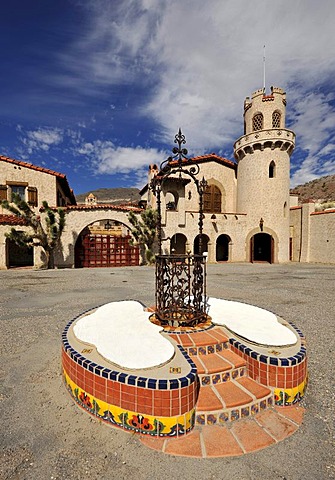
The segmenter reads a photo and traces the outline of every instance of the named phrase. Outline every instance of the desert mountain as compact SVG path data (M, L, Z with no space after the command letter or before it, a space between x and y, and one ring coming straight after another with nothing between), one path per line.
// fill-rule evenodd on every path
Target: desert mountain
M313 200L318 203L335 202L335 175L328 175L330 176L325 176L295 187L289 192L292 194L297 194L299 197L299 203L305 202L309 200Z
M76 195L77 203L85 203L85 199L88 195L90 193L94 194L97 198L97 203L116 204L121 204L136 203L140 200L139 189L135 188L99 188L101 189L92 190L88 192Z

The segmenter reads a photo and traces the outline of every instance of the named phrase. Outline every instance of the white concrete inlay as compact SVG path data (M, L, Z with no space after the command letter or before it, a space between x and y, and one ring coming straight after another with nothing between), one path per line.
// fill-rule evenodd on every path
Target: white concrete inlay
M141 304L135 301L121 301L106 304L100 307L93 313L79 319L73 327L74 334L81 341L94 345L99 353L106 359L123 367L131 369L140 369L154 367L165 363L174 356L174 346L159 333L163 328L151 323L148 319L152 313L146 312Z
M285 346L297 344L297 335L290 329L279 322L275 314L264 309L249 304L208 297L209 310L208 312L214 324L225 326L230 330L240 336L245 338L250 341L261 345L274 346Z

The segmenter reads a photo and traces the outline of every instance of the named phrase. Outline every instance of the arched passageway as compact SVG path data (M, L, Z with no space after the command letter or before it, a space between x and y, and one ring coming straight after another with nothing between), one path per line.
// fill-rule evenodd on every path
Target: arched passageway
M186 244L187 240L186 236L180 233L174 234L170 241L170 253L179 254L185 254L186 252Z
M251 253L250 257L252 262L264 262L273 263L274 255L274 241L273 237L269 234L265 233L256 233L251 239L251 246L250 244Z
M200 253L208 252L208 248L209 238L206 234L202 234L202 252ZM200 254L199 242L200 240L200 235L197 235L194 240L194 254L196 255Z
M103 220L94 223L84 228L78 237L75 246L75 268L90 267L108 267L135 266L139 265L139 248L129 244L131 237L128 228L119 222L108 220Z
M216 261L221 262L227 262L229 259L229 245L231 241L231 239L228 235L222 234L217 238L216 245Z
M7 259L7 267L19 267L34 266L34 254L33 247L18 246L13 240L7 239L6 243Z

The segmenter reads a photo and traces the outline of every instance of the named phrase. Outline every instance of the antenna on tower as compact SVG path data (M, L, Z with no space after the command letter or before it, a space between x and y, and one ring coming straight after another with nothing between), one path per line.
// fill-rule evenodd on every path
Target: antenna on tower
M265 74L266 72L265 53L265 44L263 47L263 93L265 96L266 88L266 78Z

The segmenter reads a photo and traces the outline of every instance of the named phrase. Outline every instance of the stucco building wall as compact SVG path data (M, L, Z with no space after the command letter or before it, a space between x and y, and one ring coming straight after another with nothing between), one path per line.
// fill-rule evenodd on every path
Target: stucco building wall
M311 213L310 218L310 238L309 257L308 262L329 263L335 264L335 210L331 211L317 212Z

